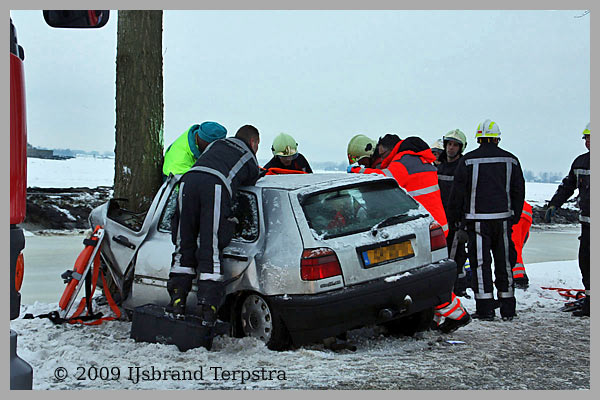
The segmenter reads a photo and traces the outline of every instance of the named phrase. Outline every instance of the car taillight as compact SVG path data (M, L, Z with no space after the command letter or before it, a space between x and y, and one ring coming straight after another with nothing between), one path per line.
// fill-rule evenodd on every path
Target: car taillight
M432 222L430 225L430 235L431 251L437 250L442 248L446 248L446 241L444 233L442 227L436 222Z
M22 285L24 272L24 260L23 253L20 253L18 257L17 258L15 270L15 288L17 292L20 291Z
M318 280L342 274L340 264L336 254L331 248L317 248L315 249L305 249L302 254L301 265L301 276L302 280Z

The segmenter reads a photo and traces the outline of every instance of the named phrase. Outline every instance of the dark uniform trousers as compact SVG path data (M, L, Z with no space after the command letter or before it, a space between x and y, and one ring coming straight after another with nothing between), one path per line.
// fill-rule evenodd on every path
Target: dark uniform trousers
M484 220L467 222L468 244L468 255L472 273L472 285L478 314L485 315L493 312L495 305L493 289L495 285L500 303L500 314L507 317L514 316L516 303L514 295L512 268L516 261L517 254L511 238L512 232L512 226L510 220L503 220ZM494 261L494 277L492 273L492 253Z
M579 261L579 265L582 276L582 280L586 291L590 292L590 224L582 221L581 226L581 235L579 238L580 242L578 259Z
M447 244L449 257L455 261L457 265L457 278L460 279L465 278L466 274L464 266L467 259L467 254L464 243L459 243L455 239L456 233L456 229L450 229L448 235L447 240Z
M171 273L189 274L194 276L198 275L198 304L207 304L219 307L224 299L224 293L221 250L227 246L233 237L235 223L230 220L231 214L231 199L228 191L219 178L211 174L199 172L185 174L180 185L180 195L175 217L180 219L172 222L178 223L177 239L174 243L180 243L173 254L173 264L171 268ZM182 207L182 200L184 196L186 207Z

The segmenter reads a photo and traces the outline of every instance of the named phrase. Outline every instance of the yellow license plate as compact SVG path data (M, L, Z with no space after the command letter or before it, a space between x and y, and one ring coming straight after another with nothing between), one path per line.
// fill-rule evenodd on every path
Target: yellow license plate
M378 248L368 250L362 252L363 260L366 268L379 264L413 256L414 252L410 241L406 241L404 242L398 243Z

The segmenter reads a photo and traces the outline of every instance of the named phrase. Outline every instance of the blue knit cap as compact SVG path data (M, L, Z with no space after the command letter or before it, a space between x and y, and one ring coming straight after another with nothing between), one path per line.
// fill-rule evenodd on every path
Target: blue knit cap
M227 131L225 127L216 122L207 121L202 123L199 127L196 132L199 138L209 143L219 139L222 139L226 137Z

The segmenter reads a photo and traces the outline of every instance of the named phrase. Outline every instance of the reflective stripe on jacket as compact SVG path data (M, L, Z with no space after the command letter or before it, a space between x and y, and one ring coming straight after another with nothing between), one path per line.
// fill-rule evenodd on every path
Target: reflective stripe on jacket
M438 182L437 169L432 163L436 158L428 147L424 150L419 151L409 150L398 150L404 141L400 141L394 148L388 157L382 163L382 169L376 169L360 167L353 167L351 171L357 173L375 173L393 177L398 183L402 187L430 213L437 223L441 225L446 237L448 234L448 225L445 212L442 203Z

